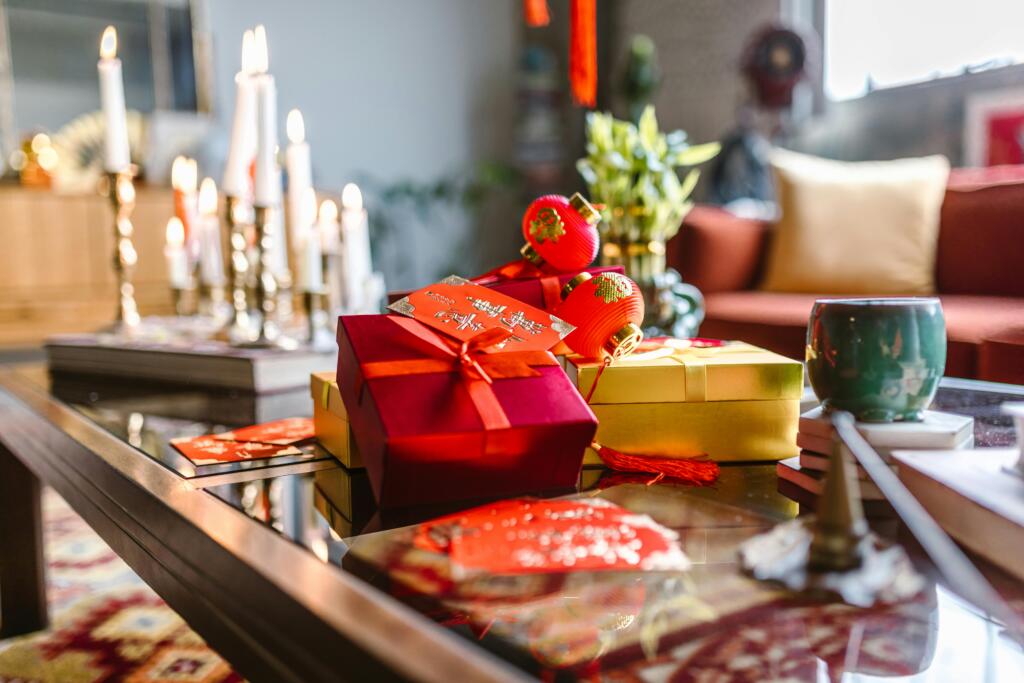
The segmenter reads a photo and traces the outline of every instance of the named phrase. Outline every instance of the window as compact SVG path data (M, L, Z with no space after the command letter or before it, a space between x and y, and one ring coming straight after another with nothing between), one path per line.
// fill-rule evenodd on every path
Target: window
M824 85L826 94L834 101L861 97L871 89L886 88L1024 62L1024 0L828 0L825 13Z

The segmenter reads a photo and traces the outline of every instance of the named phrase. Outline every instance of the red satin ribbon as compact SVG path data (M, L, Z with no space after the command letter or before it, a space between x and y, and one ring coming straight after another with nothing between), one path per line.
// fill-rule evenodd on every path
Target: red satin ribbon
M532 263L524 259L518 259L497 267L471 280L474 284L486 285L505 280L526 278L529 277L540 277L544 275L543 271Z
M472 279L473 283L485 286L508 280L532 278L537 278L542 290L543 306L546 311L551 312L561 301L561 294L562 284L559 276L544 273L540 268L524 259L520 259L503 265Z
M485 430L508 429L511 425L505 412L492 389L493 379L540 376L535 366L553 366L558 364L551 354L545 351L505 351L493 353L488 352L513 336L510 331L499 328L487 330L464 342L442 336L414 319L389 316L392 321L412 336L408 340L428 356L424 358L403 360L366 362L360 365L362 381L378 378L421 374L458 372L480 418ZM362 385L356 391L361 394Z

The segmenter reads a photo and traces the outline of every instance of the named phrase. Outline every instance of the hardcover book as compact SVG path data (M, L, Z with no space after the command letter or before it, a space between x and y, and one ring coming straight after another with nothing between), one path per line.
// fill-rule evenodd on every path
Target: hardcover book
M870 445L878 449L945 449L962 448L973 432L973 417L935 411L926 411L922 422L857 423L856 428ZM799 435L831 442L834 430L829 418L823 414L821 406L802 414L799 423ZM802 446L810 450L825 452L808 446Z
M60 335L48 339L45 346L49 368L55 371L155 380L169 383L242 389L258 393L279 391L306 386L310 373L332 369L336 362L336 352L325 353L303 348L293 350L236 348L225 342L211 340L145 339L134 340L106 334L84 334L80 335Z
M1019 454L1017 449L976 449L953 451L898 451L894 453L900 479L940 526L961 544L1019 578L1024 580L1024 478L1015 467Z

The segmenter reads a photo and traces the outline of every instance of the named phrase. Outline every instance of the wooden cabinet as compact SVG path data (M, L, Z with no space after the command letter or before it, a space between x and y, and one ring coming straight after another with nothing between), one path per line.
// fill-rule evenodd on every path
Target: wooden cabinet
M115 281L112 266L114 240L112 210L106 198L99 195L59 195L54 192L0 185L0 346L36 345L52 333L94 330L112 321L115 309ZM135 244L139 257L134 276L137 300L142 315L170 313L172 309L163 249L166 222L174 210L171 190L163 188L139 188L133 220Z

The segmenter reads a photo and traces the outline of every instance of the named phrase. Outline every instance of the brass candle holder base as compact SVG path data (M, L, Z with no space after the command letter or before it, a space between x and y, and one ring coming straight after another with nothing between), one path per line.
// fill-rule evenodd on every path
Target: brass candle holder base
M740 546L741 564L746 572L758 579L781 584L790 589L812 594L837 595L847 603L864 607L906 599L916 594L923 586L923 578L916 572L903 548L883 541L868 530L860 497L856 470L841 444L836 440L830 458L824 488L819 498L817 514L813 518L797 519L777 526L769 532L751 538Z
M190 300L195 288L189 287L172 287L171 289L173 306L175 315L183 317L189 315L191 311Z
M224 285L210 285L200 282L198 290L198 304L197 308L199 315L213 318L219 322L226 323L231 320L232 314L226 299L226 289Z
M311 348L315 350L328 351L334 349L335 339L329 323L329 314L323 305L326 294L326 290L316 291L303 291L303 302L307 325L307 340Z
M279 290L273 267L272 254L275 236L270 207L255 206L254 211L254 221L256 233L255 286L255 305L260 317L254 336L236 344L239 346L253 348L297 348L297 342L283 334L278 318L278 302Z
M107 173L101 186L101 192L109 197L114 211L114 231L115 245L113 257L113 263L117 284L117 292L118 300L113 331L132 332L137 328L141 320L135 299L132 278L137 261L137 254L133 242L133 227L131 216L135 206L135 189L133 184L134 168L130 167L123 171Z

